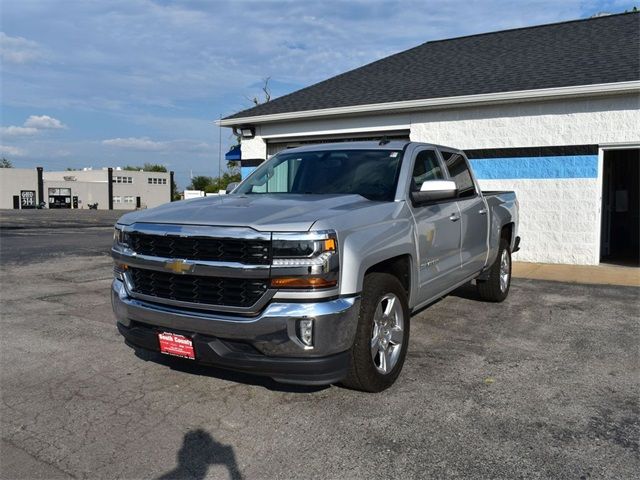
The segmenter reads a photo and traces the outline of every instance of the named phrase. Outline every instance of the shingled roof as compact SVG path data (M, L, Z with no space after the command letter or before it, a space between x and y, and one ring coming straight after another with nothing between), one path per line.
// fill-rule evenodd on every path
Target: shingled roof
M628 13L475 35L445 40L432 41L331 78L316 84L230 116L224 120L274 114L414 100L549 88L631 81L640 79L640 13Z

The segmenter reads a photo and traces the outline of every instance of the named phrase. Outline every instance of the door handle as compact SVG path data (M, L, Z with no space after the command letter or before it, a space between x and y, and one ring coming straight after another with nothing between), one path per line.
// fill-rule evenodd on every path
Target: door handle
M483 208L484 209L481 209L477 212L481 215L486 215L487 213L487 209Z
M451 214L449 217L450 220L454 222L459 220L460 218L460 216L455 214Z

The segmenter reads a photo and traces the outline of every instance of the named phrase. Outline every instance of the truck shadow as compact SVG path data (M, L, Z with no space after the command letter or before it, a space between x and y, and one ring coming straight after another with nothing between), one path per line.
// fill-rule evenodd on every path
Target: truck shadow
M482 300L477 290L476 286L470 282L460 287L448 294L450 296L461 298L469 300L479 301L483 301Z
M165 355L159 353L135 349L135 355L145 361L151 361L165 366L171 369L193 375L212 377L233 382L262 387L272 391L288 393L315 393L329 388L329 385L313 386L297 385L280 383L268 377L253 375L249 373L239 372L223 369L208 365L197 364L191 361Z
M209 467L215 465L223 465L227 470L232 480L239 480L243 478L237 463L233 447L216 441L209 433L201 429L185 433L183 443L177 454L177 466L172 470L160 476L157 480L178 480L182 479L199 480L206 478Z

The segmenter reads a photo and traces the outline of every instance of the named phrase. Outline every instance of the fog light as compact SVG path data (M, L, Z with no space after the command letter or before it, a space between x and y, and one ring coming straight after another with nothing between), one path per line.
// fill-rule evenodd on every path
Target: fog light
M309 346L313 346L313 319L304 319L299 321L299 335L300 339L305 345Z

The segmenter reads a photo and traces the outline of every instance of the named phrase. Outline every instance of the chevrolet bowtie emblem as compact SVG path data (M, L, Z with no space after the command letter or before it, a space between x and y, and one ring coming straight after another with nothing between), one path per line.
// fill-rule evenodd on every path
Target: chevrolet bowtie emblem
M188 263L184 260L173 260L165 263L165 268L177 274L183 274L191 272L193 269L193 264Z

